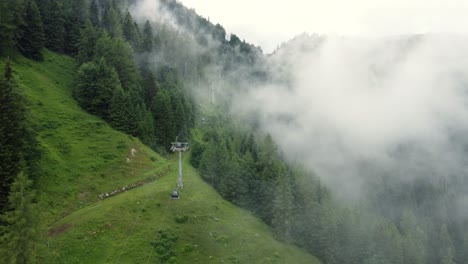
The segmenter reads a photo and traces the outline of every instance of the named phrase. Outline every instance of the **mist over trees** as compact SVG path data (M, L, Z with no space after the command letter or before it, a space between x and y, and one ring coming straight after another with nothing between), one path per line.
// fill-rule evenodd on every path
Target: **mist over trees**
M33 0L0 2L0 51L2 56L13 56L16 50L30 59L41 60L43 48L75 57L76 69L73 96L84 110L101 118L115 129L136 137L160 153L167 154L170 144L179 134L191 142L190 163L201 172L202 178L211 185L226 199L252 212L272 228L279 239L303 248L328 263L467 263L468 220L459 203L466 205L467 178L466 170L452 171L454 175L444 177L430 167L424 174L438 174L427 177L405 177L416 172L403 169L411 164L412 142L400 145L393 150L393 155L399 156L395 166L386 166L382 163L366 160L354 164L363 175L362 200L343 203L338 189L329 182L324 171L314 167L314 157L305 162L289 153L301 155L304 151L290 152L278 135L283 133L286 143L297 149L321 149L323 145L314 145L306 138L286 137L286 126L299 128L308 120L298 118L294 112L270 111L268 105L280 110L291 92L304 87L296 87L295 62L319 47L325 40L319 37L303 41L300 37L286 44L270 56L263 55L262 51L233 34L228 35L221 25L212 23L174 0L146 1L86 1ZM18 93L13 70L9 65L0 80L0 175L1 237L9 248L22 251L23 255L8 256L9 261L29 263L34 256L34 195L30 178L34 180L34 162L38 156L33 134L28 127L23 100ZM463 130L452 130L451 144L463 146L455 152L462 162L467 140ZM376 76L387 72L378 63L364 66L372 68ZM248 98L254 98L254 112L246 114L238 103L241 97L241 107L251 111ZM405 50L411 50L416 39L405 40ZM292 103L299 108L311 103L298 100ZM149 15L143 12L156 6L156 13ZM318 104L330 94L315 97ZM313 65L317 71L328 65ZM335 172L347 171L337 165ZM262 93L279 95L279 99ZM285 88L278 93L277 86ZM358 56L355 62L363 62Z

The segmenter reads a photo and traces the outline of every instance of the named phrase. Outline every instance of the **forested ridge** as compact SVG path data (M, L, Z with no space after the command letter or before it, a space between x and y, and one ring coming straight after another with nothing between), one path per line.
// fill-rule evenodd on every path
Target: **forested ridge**
M441 180L421 179L402 184L376 169L375 177L369 180L369 199L357 205L344 205L334 199L334 195L314 172L299 163L288 160L270 135L263 131L256 120L231 115L234 93L251 89L255 83L266 83L279 78L265 64L266 57L260 49L242 40L234 34L228 36L221 25L212 23L174 0L159 0L161 14L169 14L176 22L161 17L156 20L133 17L131 10L140 1L58 0L8 0L0 2L0 53L6 65L0 78L0 181L1 229L2 245L10 249L4 257L5 263L34 263L35 243L39 243L34 225L35 205L34 179L45 176L37 165L42 150L34 138L34 129L27 120L27 110L16 83L16 77L8 61L16 55L42 62L44 49L74 57L76 70L73 87L73 96L82 109L102 119L115 129L138 138L145 144L163 155L168 154L170 144L178 135L191 143L190 164L199 170L203 179L210 184L227 200L252 212L272 228L278 239L305 249L325 263L466 263L468 259L468 219L458 216L454 204L466 184L466 175L461 175L458 182Z

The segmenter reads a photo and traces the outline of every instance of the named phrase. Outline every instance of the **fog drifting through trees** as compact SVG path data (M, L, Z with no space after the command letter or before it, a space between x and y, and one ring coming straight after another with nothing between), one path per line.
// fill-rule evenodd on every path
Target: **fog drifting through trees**
M373 170L368 170L365 164L369 163L399 180L409 181L419 177L450 177L466 171L466 155L461 136L466 133L468 113L467 103L468 57L467 45L468 39L454 36L421 35L386 38L345 38L309 36L299 37L270 57L274 76L286 75L291 79L284 86L280 82L250 90L248 94L239 95L234 112L247 111L261 117L264 129L273 135L289 158L304 163L332 186L337 193L348 197L359 198L364 193L362 181L364 177L372 177ZM288 65L287 69L278 70L278 65Z

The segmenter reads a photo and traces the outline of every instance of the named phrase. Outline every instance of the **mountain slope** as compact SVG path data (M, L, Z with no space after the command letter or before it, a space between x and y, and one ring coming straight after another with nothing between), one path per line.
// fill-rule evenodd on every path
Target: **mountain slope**
M170 200L169 193L174 188L177 175L177 157L167 160L143 145L136 139L111 129L105 122L82 111L71 97L72 78L74 73L74 61L67 57L45 52L45 62L39 63L19 57L14 60L13 66L21 88L28 98L31 118L44 154L41 160L42 176L35 180L38 191L38 206L41 212L39 223L41 237L39 252L41 263L145 263L160 261L179 263L319 263L316 259L303 251L275 240L269 228L249 213L225 201L207 184L202 181L196 171L187 164L184 165L185 187L179 200ZM144 185L115 196L102 200L97 195L130 186L131 184ZM153 247L151 243L159 233L160 243ZM132 157L132 149L137 150Z

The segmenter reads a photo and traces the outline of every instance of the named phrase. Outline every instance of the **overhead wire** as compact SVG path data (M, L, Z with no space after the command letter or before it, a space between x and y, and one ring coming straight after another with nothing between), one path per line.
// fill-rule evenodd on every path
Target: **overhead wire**
M127 246L128 243L130 239L134 233L137 222L141 219L141 214L148 200L148 196L149 197L146 191L144 191L145 199L141 207L137 216L137 219L134 221L128 236L120 250L118 257L115 263L118 264L120 261L122 255Z

